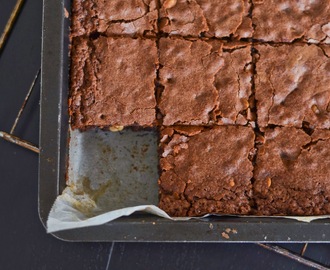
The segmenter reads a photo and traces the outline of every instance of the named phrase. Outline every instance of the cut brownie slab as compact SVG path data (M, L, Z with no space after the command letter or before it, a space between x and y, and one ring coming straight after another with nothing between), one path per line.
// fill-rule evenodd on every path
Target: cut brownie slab
M257 214L268 215L313 215L330 214L330 208L330 130L315 130L313 134L309 135L300 129L289 127L282 128L266 129L262 144L258 150L254 175L255 180L254 185L254 196L257 208Z
M132 125L151 126L155 123L155 108L156 104L154 88L155 88L154 82L156 78L156 70L158 65L157 50L155 41L149 40L125 38L119 38L117 39L111 38L100 37L93 41L80 38L75 39L73 43L71 73L71 92L70 105L71 123L73 128L83 128L97 126L128 126Z
M170 215L175 216L200 216L208 213L229 214L248 214L250 210L251 191L252 187L251 182L253 167L251 160L254 152L254 133L252 128L237 126L221 126L210 128L187 126L175 126L161 129L161 157L160 161L161 175L159 180L160 190L160 207Z
M264 127L271 125L290 126L301 127L305 124L312 128L330 128L330 59L321 48L315 45L299 45L284 45L275 47L264 45L258 45L255 47L258 52L258 59L256 65L256 74L255 83L259 126Z
M307 0L292 1L284 0L253 0L254 7L253 8L252 19L255 26L254 38L265 41L280 42L290 42L296 39L300 39L312 43L317 43L321 42L326 43L330 43L330 5L328 0L315 0L311 1Z
M160 30L171 35L188 36L194 36L219 37L217 38L233 36L239 38L245 38L252 37L252 22L249 16L250 4L248 0L222 0L224 1L212 0L161 0L160 17Z
M145 34L156 35L157 27L158 12L156 6L156 0L129 0L131 1L113 0L109 1L95 0L88 1L84 0L73 0L72 7L72 36L89 35L96 32L105 34L109 36L114 35L123 35L140 36Z
M167 126L176 124L187 125L230 124L239 124L243 125L247 124L248 120L252 120L249 114L250 107L251 83L251 59L250 46L245 44L242 48L236 46L228 48L229 45L215 40L208 42L199 40L195 41L173 38L161 38L159 43L160 59L160 70L159 74L160 82L164 88L160 97L159 108L163 116L163 124Z

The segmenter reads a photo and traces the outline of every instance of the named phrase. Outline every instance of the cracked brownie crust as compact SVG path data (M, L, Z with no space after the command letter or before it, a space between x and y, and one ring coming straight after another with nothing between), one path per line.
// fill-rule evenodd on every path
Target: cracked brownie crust
M253 0L254 6L252 16L255 27L254 38L265 41L280 42L291 42L296 39L300 39L303 41L313 43L330 43L330 5L328 0L301 0L297 1L279 0Z
M255 47L258 52L258 59L256 65L255 85L258 114L258 122L260 127L265 127L269 125L289 126L302 127L304 123L313 128L330 128L330 59L321 48L315 45L298 45L284 45L275 47L267 45L256 45Z
M161 157L160 161L161 171L161 175L159 180L160 190L160 207L172 216L200 216L209 213L248 214L251 210L250 206L251 202L251 182L253 166L251 161L254 150L254 133L252 129L248 127L230 126L223 126L206 129L202 127L181 127L165 127L161 132Z
M243 46L234 50L225 50L228 44L224 44L221 56L223 60L223 66L217 73L215 76L214 84L218 92L218 99L217 110L214 112L217 124L231 124L246 125L249 121L254 122L256 118L251 114L254 107L254 101L252 95L251 82L253 74L252 73L252 65L251 48L249 45Z
M258 150L254 175L255 181L253 186L254 194L257 210L256 214L260 215L321 215L330 213L330 150L329 146L330 142L330 130L315 130L312 135L306 134L303 130L290 127L267 129L263 140L264 142Z
M134 0L128 1L72 0L72 33L71 78L69 108L71 127L84 130L90 127L108 128L113 131L122 130L125 126L144 127L157 127L160 132L160 150L159 206L171 216L201 216L206 214L273 215L317 215L330 214L330 8L328 0L299 1L279 0Z
M72 29L71 33L72 37L85 35L86 37L95 32L104 34L109 36L114 35L120 35L141 36L145 34L150 35L156 35L157 27L158 12L156 8L156 0L132 0L128 1L116 0L107 1L97 0L73 0L72 9Z
M164 87L160 100L159 107L163 116L163 125L172 125L176 123L191 125L209 124L212 112L216 107L218 99L217 91L214 85L214 79L215 75L223 65L223 61L217 52L212 52L212 46L203 41L191 41L180 39L168 39L162 38L159 43L160 57L160 62L161 68L159 72L160 82Z
M251 65L252 59L251 57L250 46L246 44L241 47L228 49L229 44L224 44L219 41L212 41L208 42L199 40L195 41L173 38L162 38L159 43L160 59L160 67L159 75L160 83L164 88L160 97L159 108L163 116L163 124L167 126L176 124L191 125L230 124L235 124L246 125L248 121L253 120L249 112L250 108L254 104L250 104L251 88L251 76L252 78Z
M155 41L150 40L123 38L116 39L112 38L99 37L97 40L91 41L80 38L74 40L73 47L71 78L71 97L70 102L71 124L73 128L84 128L96 126L129 126L133 125L148 126L154 125L155 121L155 109L156 103L154 91L154 81L156 78L156 70L158 65L156 44Z
M252 37L252 22L249 14L250 8L250 4L248 0L226 0L222 1L212 0L161 0L160 17L160 31L173 35L186 36L194 36L219 37L217 38L233 36L239 38L245 38Z

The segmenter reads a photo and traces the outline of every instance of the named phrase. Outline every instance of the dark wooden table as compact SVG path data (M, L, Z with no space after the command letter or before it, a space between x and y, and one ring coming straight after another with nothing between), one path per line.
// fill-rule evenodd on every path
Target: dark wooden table
M39 219L37 207L38 199L38 154L0 139L0 207L2 216L0 223L0 269L4 270L11 269L170 269L312 269L298 262L254 244L150 243L71 243L61 241L47 234ZM31 84L40 66L42 10L42 0L26 0L6 45L0 53L0 131L9 132ZM37 145L38 141L40 79L38 79L31 96L13 134ZM304 257L312 259L324 265L330 265L330 244L309 244ZM0 0L0 32L2 32L17 0ZM299 254L304 244L283 244L282 246Z

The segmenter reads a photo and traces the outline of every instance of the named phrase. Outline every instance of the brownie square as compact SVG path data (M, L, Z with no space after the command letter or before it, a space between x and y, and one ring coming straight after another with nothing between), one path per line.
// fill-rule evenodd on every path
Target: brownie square
M291 42L297 39L312 43L317 43L321 42L330 44L330 5L328 0L303 1L271 0L264 1L262 0L253 0L253 8L252 19L255 26L254 38L265 41L280 42Z
M156 6L156 0L132 0L128 1L116 0L107 1L95 0L88 1L84 0L73 0L72 7L72 22L71 26L72 30L71 34L73 37L85 35L89 36L90 34L99 33L109 36L114 35L120 35L141 36L145 34L154 35L157 31L157 26L158 12Z
M187 36L199 37L197 36L215 37L219 38L233 36L237 38L245 38L252 37L253 28L251 19L249 15L250 8L250 4L248 0L225 0L221 1L215 0L161 0L159 30L170 35Z
M159 180L160 190L160 202L158 206L172 216L200 216L208 213L225 214L248 214L251 209L251 194L252 188L251 181L253 168L252 161L254 150L254 133L252 128L239 126L220 126L209 128L186 126L175 126L162 129L160 142L161 152L161 157L160 161L161 173Z
M124 38L112 38L100 37L93 41L81 38L74 39L72 53L71 78L71 90L70 107L71 123L73 128L82 128L97 126L130 126L134 125L147 126L152 126L155 122L155 109L156 105L155 92L155 86L156 72L158 64L156 42L151 40Z
M253 185L254 197L257 208L257 214L266 215L321 215L330 213L330 147L330 130L316 130L310 135L306 134L303 130L292 127L278 128L272 129L266 129L262 144L258 149L254 174L255 181Z
M276 46L256 45L257 55L255 85L259 127L265 127L271 125L303 127L305 125L311 128L330 128L330 59L321 48L315 45L296 45L289 45Z
M159 107L160 111L163 116L163 124L167 126L174 125L199 125L222 124L247 124L248 120L252 120L249 114L250 107L251 85L251 59L250 46L246 45L232 49L226 49L229 44L224 44L220 41L216 41L208 42L200 40L189 40L173 38L161 38L159 42L160 60L160 66L159 77L160 83L164 88L159 99Z

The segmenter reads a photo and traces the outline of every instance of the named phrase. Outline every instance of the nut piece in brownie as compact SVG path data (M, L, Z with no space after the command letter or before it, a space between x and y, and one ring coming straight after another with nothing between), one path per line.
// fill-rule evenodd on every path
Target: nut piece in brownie
M72 7L72 32L71 34L73 37L85 35L89 35L92 33L102 33L109 36L114 35L121 35L140 36L145 34L150 35L156 35L157 27L158 12L156 6L156 0L132 0L128 1L116 0L107 1L99 0L92 0L88 1L84 0L73 0Z
M248 0L224 0L220 1L216 0L161 0L159 30L169 34L169 35L190 36L199 37L197 36L215 37L219 38L233 36L239 38L245 38L252 37L252 33L253 31L251 18L249 16L250 4Z
M254 150L254 133L252 128L239 126L218 126L211 128L206 128L194 126L175 126L162 128L160 141L161 151L160 161L161 173L159 180L160 190L160 201L159 206L171 216L200 216L208 213L227 214L250 214L250 207L252 187L251 181L253 168L252 161Z
M156 78L156 71L158 64L156 42L151 40L124 38L110 38L101 37L92 41L81 38L74 39L72 51L71 80L70 114L72 127L82 129L95 126L129 126L133 125L148 126L152 126L155 121L155 109L156 103L154 91L154 81Z
M258 45L255 47L257 51L256 74L255 83L259 126L264 127L271 125L290 126L301 127L306 124L312 128L330 128L330 59L321 48L315 45L306 45L282 45L277 47L264 45Z
M255 27L254 38L265 41L280 42L291 42L296 39L301 39L306 42L315 43L323 42L324 43L330 43L330 5L329 0L315 0L311 1L307 0L292 1L286 0L253 0L254 8L253 6L252 20Z
M241 47L237 46L226 48L230 45L214 40L208 42L200 40L193 41L174 38L161 38L159 43L160 59L160 68L159 75L160 83L164 88L159 99L159 107L160 111L163 116L163 124L167 126L174 125L194 125L223 124L238 124L243 125L247 124L248 120L253 120L251 116L250 109L251 105L249 100L251 95L251 58L250 47L247 43Z
M330 214L330 130L316 130L310 135L306 134L303 130L292 127L278 128L272 129L266 129L264 138L262 138L263 143L258 149L255 169L254 174L255 181L253 185L254 197L257 208L257 214L266 215L315 215Z

